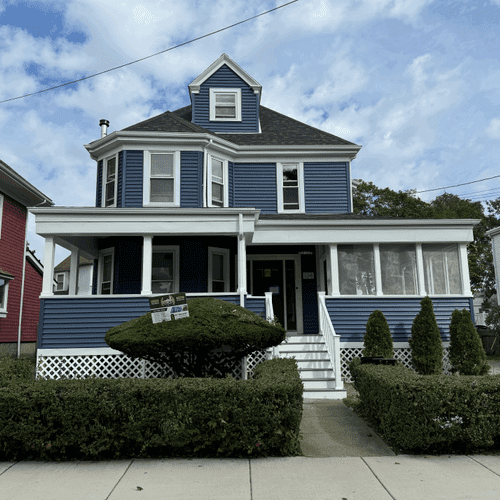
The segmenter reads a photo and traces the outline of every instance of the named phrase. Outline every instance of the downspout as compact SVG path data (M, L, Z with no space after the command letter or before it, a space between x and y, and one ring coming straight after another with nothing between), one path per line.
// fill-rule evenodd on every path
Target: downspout
M17 358L20 359L21 339L21 331L23 308L24 293L25 279L25 273L27 253L27 243L28 221L28 209L26 213L25 238L24 242L23 263L22 280L21 287L20 310L19 314L18 335Z

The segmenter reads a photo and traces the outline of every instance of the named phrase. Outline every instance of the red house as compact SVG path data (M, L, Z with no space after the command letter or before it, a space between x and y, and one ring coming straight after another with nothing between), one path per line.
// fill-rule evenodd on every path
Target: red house
M9 354L34 354L36 346L39 311L39 297L42 289L43 273L43 266L29 249L26 242L28 207L41 206L53 206L53 201L32 185L0 159L0 355Z

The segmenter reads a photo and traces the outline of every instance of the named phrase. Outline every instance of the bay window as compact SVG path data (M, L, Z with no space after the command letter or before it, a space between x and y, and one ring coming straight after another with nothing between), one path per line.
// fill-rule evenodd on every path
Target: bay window
M208 188L208 192L209 206L218 207L222 207L227 206L227 161L213 156L209 156L209 174L210 180Z
M116 155L109 158L104 161L103 170L103 205L106 207L116 207L117 203L117 181L116 177L117 165L117 159Z

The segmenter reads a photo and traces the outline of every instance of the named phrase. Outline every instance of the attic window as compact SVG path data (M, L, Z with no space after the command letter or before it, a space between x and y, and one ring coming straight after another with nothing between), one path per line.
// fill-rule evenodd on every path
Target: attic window
M241 89L211 88L210 91L210 121L241 121Z

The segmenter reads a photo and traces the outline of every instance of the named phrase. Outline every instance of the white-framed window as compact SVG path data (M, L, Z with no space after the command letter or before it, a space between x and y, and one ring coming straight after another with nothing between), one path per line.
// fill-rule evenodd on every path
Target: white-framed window
M113 294L114 261L114 248L102 249L99 253L98 270L98 294Z
M179 292L179 246L174 246L154 245L152 252L152 264L151 287L152 293L159 294L175 293Z
M338 258L339 280L339 289L341 295L376 295L376 289L374 251L373 245L338 245L337 250Z
M145 151L144 156L144 195L143 206L180 206L180 151L162 151Z
M212 247L208 247L208 292L230 292L230 268L229 270L230 253L229 249L224 249Z
M55 287L55 291L66 291L68 288L68 284L67 273L63 272L61 273L56 273L55 278L56 283Z
M439 295L462 294L462 289L458 245L454 244L445 245L441 244L423 244L422 248L424 267L425 288L428 294L433 295Z
M12 278L0 274L0 318L3 318L7 316L7 308L8 294L8 290L9 282Z
M117 177L118 155L114 155L103 160L103 176L102 207L117 207Z
M241 121L241 89L237 88L210 88L210 121Z
M3 210L4 200L4 196L0 194L0 239L1 237L1 233L3 217Z
M214 207L227 207L228 205L227 201L228 197L228 184L227 180L228 174L228 170L227 161L221 158L210 155L209 158L209 177L210 181L208 184L208 194L209 206Z
M277 163L277 170L278 202L278 212L305 212L304 196L303 163L299 162L290 162L288 163Z

